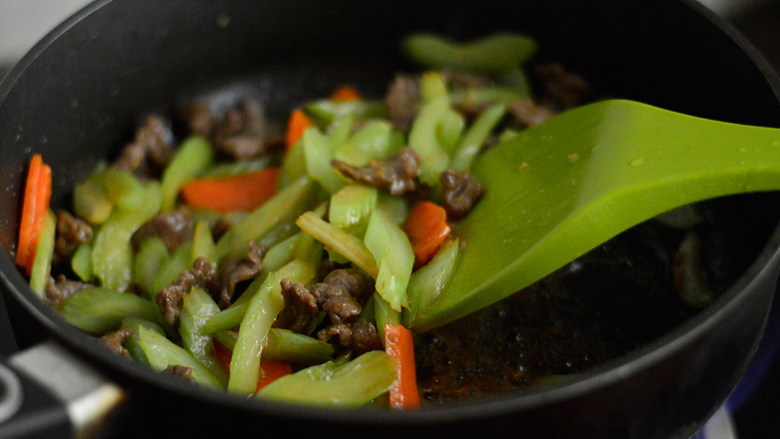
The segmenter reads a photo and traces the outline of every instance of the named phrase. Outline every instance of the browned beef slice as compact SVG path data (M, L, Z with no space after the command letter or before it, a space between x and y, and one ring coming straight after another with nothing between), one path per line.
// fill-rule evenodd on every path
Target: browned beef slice
M413 192L419 189L421 185L417 179L420 173L420 159L413 149L409 147L404 147L395 155L379 162L371 161L365 166L360 168L354 167L338 160L333 160L332 165L346 177L373 187L384 188L394 195L401 195L408 192Z
M228 158L235 160L245 159L261 155L266 152L266 141L269 136L269 125L266 120L263 109L256 101L244 101L238 108L228 110L225 114L223 119L215 125L213 135L214 144L220 154Z
M53 277L49 277L45 289L45 302L51 306L56 308L62 300L71 296L79 291L94 287L93 285L77 281L68 280L63 274L59 274L55 280Z
M129 352L123 345L134 333L133 329L129 327L125 327L115 331L110 332L100 337L101 342L112 351L118 354L128 357L130 356Z
M57 217L57 238L55 244L55 254L58 260L66 260L76 249L80 244L90 242L93 236L93 229L88 223L76 218L65 210L58 210L56 215Z
M260 246L250 241L248 254L246 258L242 259L227 257L220 263L218 277L221 288L219 299L220 306L224 308L228 306L232 303L236 288L239 283L254 279L263 269L263 265L262 261L266 251L265 247Z
M394 127L399 130L406 132L410 129L413 122L419 110L419 86L417 78L411 75L400 74L395 77L388 90L385 99L388 117Z
M135 172L149 166L159 169L164 168L173 156L173 150L171 146L173 139L173 135L170 129L161 117L153 115L146 118L143 124L136 132L134 141L126 146L122 151L114 164L118 168L131 172Z
M305 333L314 318L318 315L319 311L316 299L302 283L294 283L285 278L281 281L282 293L285 302L285 306L277 318L276 323L278 327L285 328L298 333Z
M184 295L190 292L192 288L198 288L202 289L213 296L220 290L216 271L206 258L200 257L195 260L192 268L181 273L172 284L155 295L155 300L166 322L170 325L174 327L178 326L180 314L182 309Z
M160 213L148 221L133 234L132 242L135 249L146 239L150 237L159 237L164 243L170 252L180 245L191 240L193 236L193 223L190 212L185 208L181 208L171 212Z
M546 98L553 102L559 109L564 110L573 108L580 105L592 95L592 88L590 84L579 75L566 71L563 66L557 63L547 63L535 66L535 72L542 82L546 93Z
M536 104L532 99L520 99L510 104L507 109L510 115L523 127L528 127L537 125L553 117L555 113L547 107Z
M197 102L184 106L180 111L180 115L189 132L195 135L199 135L203 137L210 138L211 135L214 128L215 122L213 115L208 105L204 102Z
M318 332L317 336L319 340L327 343L336 344L351 349L354 353L359 354L372 350L378 350L383 348L377 332L373 324L363 319L359 318L352 323L344 322L334 323Z
M444 171L440 176L440 181L443 188L442 201L442 205L450 218L455 219L461 218L470 211L474 204L484 192L483 186L468 172L463 173L453 170Z

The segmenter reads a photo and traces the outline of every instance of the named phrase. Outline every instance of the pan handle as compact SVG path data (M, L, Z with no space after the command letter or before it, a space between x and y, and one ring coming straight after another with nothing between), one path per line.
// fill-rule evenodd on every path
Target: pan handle
M0 437L17 438L39 437L54 438L78 438L94 436L104 423L126 399L124 391L106 379L102 374L54 341L47 341L14 355L0 362Z

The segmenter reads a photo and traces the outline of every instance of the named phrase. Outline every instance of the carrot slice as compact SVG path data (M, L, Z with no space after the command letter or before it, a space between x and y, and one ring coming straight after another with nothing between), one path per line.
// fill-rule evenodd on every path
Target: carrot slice
M261 370L261 374L258 380L256 392L277 379L287 375L292 374L292 367L290 363L282 361L270 360L261 360L260 366Z
M20 221L19 236L16 259L17 264L25 269L27 275L30 275L37 248L43 221L48 211L52 191L51 168L44 163L40 154L34 154L30 161L26 181Z
M342 102L356 101L361 99L361 94L354 88L348 85L342 85L331 94L329 98L333 101Z
M427 263L436 253L441 245L447 238L451 230L447 220L447 215L445 210L440 206L434 203L427 201L420 201L414 205L404 226L404 229L409 239L416 258L416 264L418 267Z
M416 369L414 355L413 335L410 330L399 324L385 323L385 350L387 354L393 357L398 361L397 378L390 390L389 397L391 407L399 409L419 408L420 402L416 378Z
M313 124L301 109L294 109L289 117L286 133L286 150L288 151L292 149L301 137L306 129L314 125Z
M279 168L267 168L258 171L226 177L203 178L186 183L181 190L182 199L189 205L206 208L221 212L236 211L250 211L260 205L276 193Z

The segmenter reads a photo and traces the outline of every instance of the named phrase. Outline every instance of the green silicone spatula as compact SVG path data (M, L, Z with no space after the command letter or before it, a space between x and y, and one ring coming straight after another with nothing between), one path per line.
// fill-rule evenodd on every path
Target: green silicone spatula
M454 320L495 302L542 278L630 227L676 207L706 199L732 194L780 189L780 129L738 125L693 117L626 100L607 100L571 110L502 142L485 153L474 165L472 172L485 187L485 195L467 217L453 231L465 245L455 271L440 295L411 325L416 330L425 330Z

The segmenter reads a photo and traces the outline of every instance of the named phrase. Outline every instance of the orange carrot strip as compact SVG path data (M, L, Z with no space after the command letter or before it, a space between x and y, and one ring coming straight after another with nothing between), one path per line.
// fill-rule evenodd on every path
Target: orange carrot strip
M286 133L286 150L289 151L296 144L303 134L305 130L313 125L313 124L301 109L294 109L289 117Z
M277 379L287 375L292 374L292 367L290 363L282 361L270 360L261 360L260 366L261 370L261 374L258 380L256 392Z
M385 341L386 353L398 360L397 378L390 390L389 396L391 408L399 409L419 408L420 402L416 378L416 369L414 355L413 335L410 330L399 324L385 323Z
M361 94L354 88L348 85L342 85L331 94L329 100L341 102L356 101L361 99Z
M44 218L48 210L52 190L51 175L51 168L43 163L41 155L36 153L30 160L25 185L24 197L20 221L19 236L16 259L17 264L25 269L28 276L30 275Z
M236 211L250 211L260 205L276 193L279 168L267 168L257 171L232 176L197 179L187 183L181 189L182 198L188 205L206 208L221 212Z
M418 267L427 263L436 253L449 234L451 229L447 221L446 211L440 206L434 203L427 201L420 201L414 205L404 226L404 229L409 239L416 258L416 264Z

